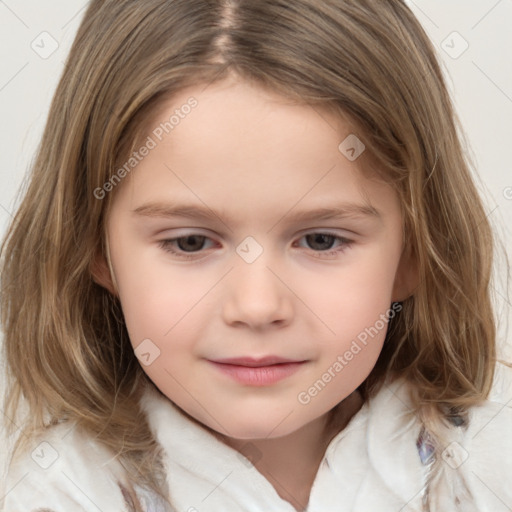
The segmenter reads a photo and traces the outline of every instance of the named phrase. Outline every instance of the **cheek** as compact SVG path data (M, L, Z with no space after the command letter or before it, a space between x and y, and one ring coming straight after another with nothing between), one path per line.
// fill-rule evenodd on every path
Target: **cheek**
M140 248L126 240L118 238L117 244L112 250L112 259L115 263L114 269L124 316L133 346L137 345L142 339L149 338L161 339L190 312L211 287L208 277L193 271L186 271L183 267L170 265L166 262L164 253L160 253L153 247Z
M341 397L347 396L363 382L372 370L381 352L388 326L396 261L383 251L376 250L364 257L355 258L345 267L324 277L312 276L309 282L301 282L300 294L308 299L308 307L317 314L324 326L316 350L319 363L308 376L303 389L305 402L310 399L313 408L318 408L335 405Z
M296 281L295 291L305 304L326 326L324 339L329 340L329 335L333 341L342 335L345 339L357 336L361 330L371 326L390 308L392 297L396 261L376 250L368 256L362 257L354 256L354 261L334 271L331 269L323 275L317 272Z
M162 349L172 340L173 345L180 344L175 340L186 340L189 333L185 332L190 324L190 319L194 317L194 309L204 292L204 287L198 289L191 287L182 287L178 284L165 286L160 275L158 287L147 281L142 282L135 278L125 286L122 293L120 293L123 312L132 343L135 347L142 339L149 338L154 340Z
M208 289L205 285L188 283L187 287L179 279L178 275L168 276L155 266L150 270L138 273L125 273L119 272L122 282L120 286L120 297L124 317L132 347L144 371L157 386L163 386L166 390L173 375L181 382L185 380L182 373L194 359L196 342L200 328L200 320L197 315L204 314L204 303L200 299ZM143 266L139 265L135 268L144 271Z

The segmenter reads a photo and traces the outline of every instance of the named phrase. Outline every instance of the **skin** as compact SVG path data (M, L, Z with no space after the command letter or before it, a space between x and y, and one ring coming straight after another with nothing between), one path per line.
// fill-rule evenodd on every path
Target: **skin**
M199 105L141 161L133 172L119 186L106 222L113 276L103 258L96 263L95 280L119 296L133 348L148 338L161 354L144 370L162 393L227 444L244 453L248 446L256 455L255 466L298 511L306 507L311 486L328 443L362 405L355 391L371 371L383 346L386 328L381 329L343 368L308 404L299 402L298 394L307 390L346 352L360 333L377 323L393 302L407 297L413 285L410 263L403 258L402 221L399 200L390 186L360 171L367 159L364 153L352 163L337 148L350 132L349 127L330 113L299 104L233 77L213 85L188 88L163 105L151 126L156 127L193 95ZM208 360L246 356L258 358L269 354L305 362L296 373L274 384L259 387L241 384L221 372ZM296 212L351 203L376 210L379 215L353 212L337 219L293 220ZM166 216L158 209L134 212L149 203L169 206L178 203L209 208L218 215L211 220ZM253 263L247 263L235 250L250 235L264 251ZM179 242L161 242L192 234L206 237L203 247L196 238L194 252L185 252ZM330 432L325 426L330 411L339 404L340 420ZM320 245L304 235L324 232L336 236ZM170 248L192 259L187 259L168 252Z

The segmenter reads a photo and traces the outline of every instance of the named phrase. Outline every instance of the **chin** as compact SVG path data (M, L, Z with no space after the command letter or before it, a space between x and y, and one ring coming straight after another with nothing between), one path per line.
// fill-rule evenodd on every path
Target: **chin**
M283 425L283 417L271 421L267 418L265 422L261 422L261 417L252 419L248 418L242 423L226 425L230 433L221 433L233 439L242 440L268 440L286 436L300 429L301 425L293 425L289 424Z

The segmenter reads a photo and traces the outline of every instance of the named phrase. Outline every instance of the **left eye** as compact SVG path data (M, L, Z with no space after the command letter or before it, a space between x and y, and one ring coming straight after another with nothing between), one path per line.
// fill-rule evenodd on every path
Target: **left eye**
M314 233L308 234L300 237L305 239L309 247L317 251L324 251L332 249L333 245L336 240L341 240L341 238L337 236L326 233Z

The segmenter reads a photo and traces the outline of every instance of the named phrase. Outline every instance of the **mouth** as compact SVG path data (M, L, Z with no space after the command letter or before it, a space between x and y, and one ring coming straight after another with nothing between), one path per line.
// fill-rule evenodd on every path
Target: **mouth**
M219 359L212 361L220 364L224 364L240 366L253 367L264 367L271 366L279 364L285 364L303 362L305 361L282 358L277 356L272 356L272 355L259 358L245 357L233 358Z
M243 385L260 387L261 386L268 386L278 382L292 375L300 369L307 361L303 360L295 360L282 358L275 356L269 356L261 358L251 358L247 357L212 360L208 360L218 371Z

